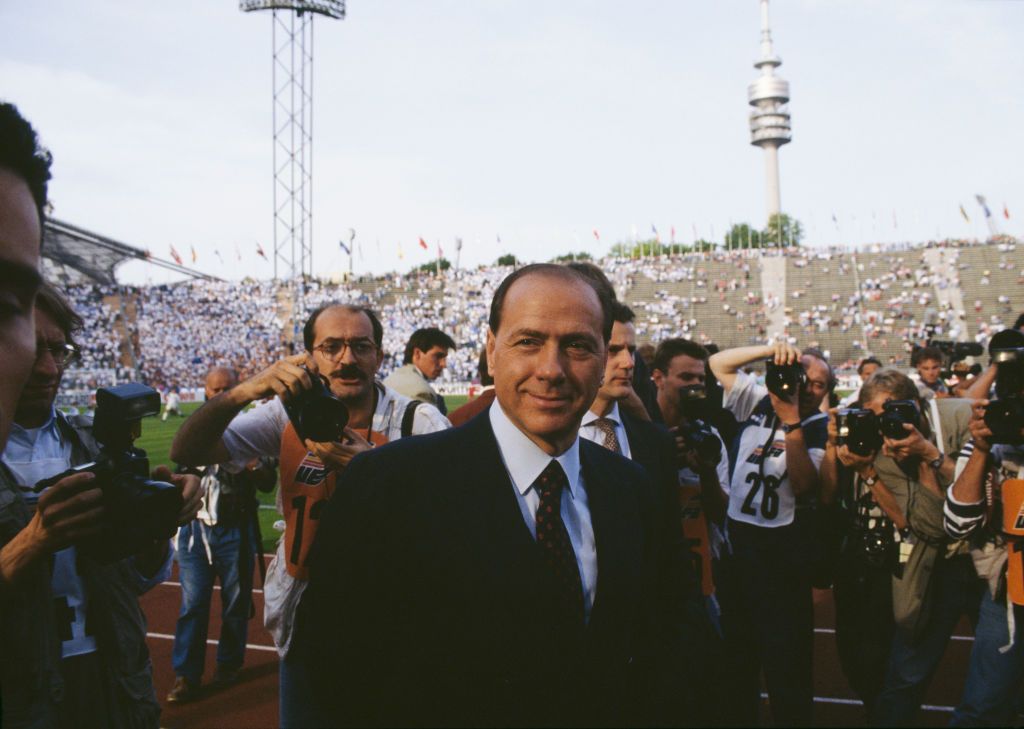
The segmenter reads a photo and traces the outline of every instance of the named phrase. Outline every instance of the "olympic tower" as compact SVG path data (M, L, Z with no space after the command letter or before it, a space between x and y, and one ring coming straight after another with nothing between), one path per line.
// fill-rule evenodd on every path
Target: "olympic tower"
M761 20L761 56L753 65L761 72L759 78L748 87L748 103L755 108L750 113L751 144L762 148L765 152L767 209L768 218L781 212L778 155L779 147L791 141L792 136L788 106L789 96L789 83L775 75L775 71L781 64L781 59L775 55L769 25L768 0L760 0Z

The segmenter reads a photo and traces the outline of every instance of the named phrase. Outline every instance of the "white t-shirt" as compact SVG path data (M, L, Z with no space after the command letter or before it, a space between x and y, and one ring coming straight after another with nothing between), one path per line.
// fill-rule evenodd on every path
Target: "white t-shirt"
M775 528L790 525L795 518L796 502L789 479L785 451L785 435L770 403L767 387L758 384L751 375L739 371L731 389L726 393L723 406L731 411L741 425L730 455L730 496L728 518L762 527ZM802 421L805 442L814 468L820 469L827 438L827 414L817 413Z

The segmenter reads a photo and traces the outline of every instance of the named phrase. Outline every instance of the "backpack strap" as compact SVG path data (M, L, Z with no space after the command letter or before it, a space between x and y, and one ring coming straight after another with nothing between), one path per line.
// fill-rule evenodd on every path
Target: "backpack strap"
M412 435L413 423L416 410L422 403L418 400L411 400L406 407L402 419L400 434L403 439Z

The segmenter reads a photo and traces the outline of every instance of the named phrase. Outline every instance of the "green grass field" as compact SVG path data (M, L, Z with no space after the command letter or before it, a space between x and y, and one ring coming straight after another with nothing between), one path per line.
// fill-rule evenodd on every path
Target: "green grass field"
M157 417L145 418L142 423L142 435L135 444L147 452L151 467L166 465L173 469L174 465L169 458L170 446L178 429L184 421L184 417L171 416L165 423ZM275 548L279 533L273 529L273 523L281 518L275 509L260 509L259 516L260 526L265 551L271 553ZM467 396L446 396L445 400L449 412L468 401ZM259 493L258 496L262 504L273 507L275 503L275 493ZM186 417L199 407L199 403L182 403L182 410Z

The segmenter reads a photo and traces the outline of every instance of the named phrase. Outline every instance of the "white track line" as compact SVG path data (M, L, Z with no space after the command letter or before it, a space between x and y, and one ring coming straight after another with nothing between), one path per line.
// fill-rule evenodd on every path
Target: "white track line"
M273 646L269 646L253 644L246 644L246 648L259 651L272 652L276 653L277 649ZM147 632L146 637L151 638L165 640L174 640L175 636L170 634ZM209 638L205 643L212 645L217 645L217 641Z
M827 697L816 697L813 698L814 703L855 706L863 706L862 701L854 699ZM920 710L927 711L947 713L952 713L955 707L950 706L932 705L922 705ZM767 693L761 692L761 698L766 700L769 698Z
M178 587L180 588L182 586L180 582L174 581L167 581L158 584L165 586ZM264 589L256 588L252 588L252 592L262 594ZM213 589L217 590L221 590L221 586L219 584L213 585Z
M971 636L966 636L954 635L949 637L951 640L960 641L964 641L973 642L975 637ZM814 631L816 633L827 634L834 634L836 629L828 628L815 628Z

